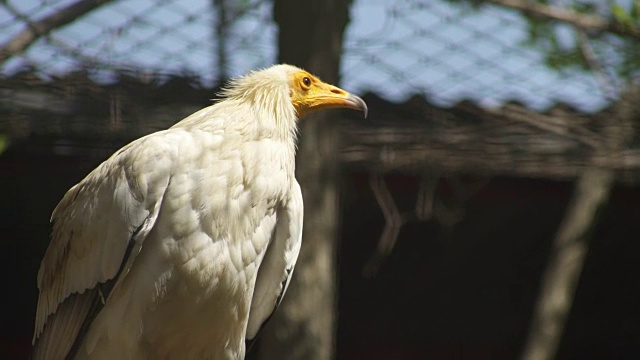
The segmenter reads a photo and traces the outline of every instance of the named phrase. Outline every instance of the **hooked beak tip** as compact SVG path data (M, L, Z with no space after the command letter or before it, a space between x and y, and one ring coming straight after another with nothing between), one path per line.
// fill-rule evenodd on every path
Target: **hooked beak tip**
M363 99L355 95L351 94L348 97L349 101L354 105L353 109L362 111L364 114L364 118L366 119L368 115L368 109L367 105Z

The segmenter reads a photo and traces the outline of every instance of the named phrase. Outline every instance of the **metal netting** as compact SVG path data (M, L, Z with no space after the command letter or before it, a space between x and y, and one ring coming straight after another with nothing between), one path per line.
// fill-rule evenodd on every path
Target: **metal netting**
M72 23L41 38L24 53L14 57L1 67L4 75L31 68L44 77L60 75L73 70L82 69L92 71L97 80L107 80L120 71L126 71L155 76L172 75L186 75L197 76L204 82L209 84L222 76L219 72L241 73L248 69L267 65L273 62L275 25L271 19L270 4L258 1L244 3L242 15L229 24L224 30L228 69L222 69L215 55L220 52L216 49L221 43L216 33L216 8L211 0L130 0L110 2L88 13ZM74 2L67 0L28 0L0 5L0 43L4 43L30 23Z
M566 102L584 110L593 110L602 106L606 101L593 75L577 71L554 71L544 66L542 54L522 44L526 39L527 24L519 13L490 5L478 9L445 1L361 1L355 3L345 54L344 80L358 88L368 88L397 100L405 98L415 93L422 93L439 105L451 105L463 99L472 99L486 106L494 106L510 100L522 102L535 109L543 109L557 102ZM366 12L369 16L356 16Z
M609 102L595 74L577 70L551 70L544 63L543 54L524 43L527 37L527 23L518 12L491 5L476 7L446 0L422 1L358 0L351 7L351 21L346 34L342 71L343 86L357 92L370 91L394 101L401 101L415 94L424 95L435 104L448 106L467 98L485 106L496 106L508 101L519 101L536 110L543 110L561 101L584 111L596 111ZM183 74L197 77L207 85L222 77L239 75L253 68L267 66L275 61L277 27L272 18L272 1L256 1L227 2L227 21L223 32L219 26L222 0L129 0L109 2L39 39L26 52L13 56L1 65L0 72L5 77L23 70L33 71L44 78L56 76L79 69L87 70L99 80L106 81L122 70L152 76ZM0 44L4 44L32 23L74 2L69 0L8 0L0 4Z

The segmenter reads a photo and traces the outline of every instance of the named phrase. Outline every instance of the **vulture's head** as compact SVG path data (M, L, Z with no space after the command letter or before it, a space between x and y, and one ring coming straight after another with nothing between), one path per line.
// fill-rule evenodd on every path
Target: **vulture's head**
M368 110L366 103L359 97L335 86L323 82L318 78L306 71L290 65L282 64L262 70L252 72L245 76L231 81L227 87L222 91L221 95L229 99L236 99L249 102L272 113L285 113L292 108L297 118L301 118L308 114L319 110L331 108L348 108L363 111L366 118Z

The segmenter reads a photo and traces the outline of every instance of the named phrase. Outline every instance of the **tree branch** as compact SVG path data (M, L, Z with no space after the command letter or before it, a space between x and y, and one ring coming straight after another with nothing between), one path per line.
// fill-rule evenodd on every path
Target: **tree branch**
M593 167L587 170L579 179L569 208L555 238L550 262L547 267L526 346L523 353L522 360L534 360L551 359L555 357L568 317L588 249L590 236L596 225L597 215L606 203L613 185L614 177L612 171Z
M8 59L23 52L37 40L41 37L46 35L56 28L63 26L75 20L81 16L99 7L112 1L113 0L79 0L74 3L51 14L39 20L32 22L27 19L27 26L24 30L17 34L0 48L0 64L4 62ZM23 17L6 3L5 7L11 11L17 17Z
M486 0L487 2L521 11L536 17L559 21L570 24L584 31L609 32L622 36L640 39L640 26L626 26L617 22L609 20L601 16L593 14L585 14L574 11L525 0Z
M549 262L544 275L529 334L522 356L523 360L551 359L556 357L558 349L568 318L588 250L590 237L597 225L598 215L605 206L615 182L614 171L593 165L584 172L577 181L574 194L555 238ZM604 156L617 152L627 147L635 134L634 123L640 114L640 109L636 104L639 89L633 88L623 94L606 130L607 148L600 151Z

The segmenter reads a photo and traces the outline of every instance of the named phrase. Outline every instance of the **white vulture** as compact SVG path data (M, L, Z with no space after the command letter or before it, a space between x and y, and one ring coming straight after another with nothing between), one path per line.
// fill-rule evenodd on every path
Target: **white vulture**
M39 294L35 323L33 359L243 359L245 354L245 341L253 339L278 305L288 286L301 245L303 206L300 188L294 176L297 120L313 110L343 107L368 112L362 99L334 86L327 84L305 71L289 65L276 65L231 81L221 93L222 100L189 116L170 128L138 139L120 149L66 193L52 213L53 230L50 244L41 263L37 279Z

